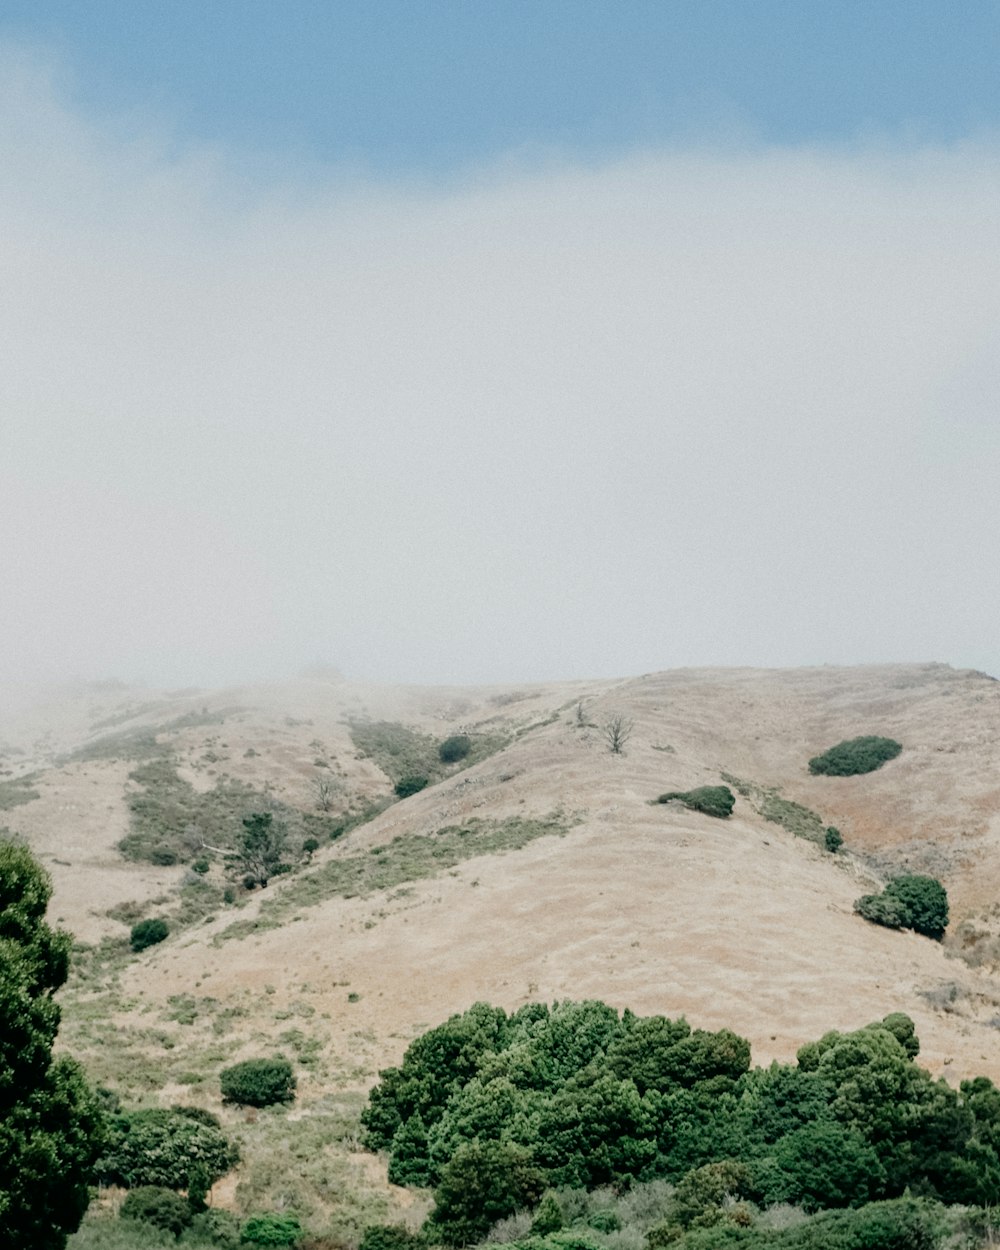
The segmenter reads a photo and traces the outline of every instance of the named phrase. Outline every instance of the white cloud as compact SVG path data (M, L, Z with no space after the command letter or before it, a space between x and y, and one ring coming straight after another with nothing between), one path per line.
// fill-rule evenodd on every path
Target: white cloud
M930 658L1000 669L996 637L1000 357L1000 149L985 143L944 150L672 150L632 155L597 167L510 165L446 187L372 186L331 174L272 186L231 172L221 154L179 151L142 126L105 128L69 112L36 62L8 51L0 75L0 517L4 541L0 672L110 674L182 683L293 669L320 655L356 674L415 680L481 680L638 671L689 663L784 664Z

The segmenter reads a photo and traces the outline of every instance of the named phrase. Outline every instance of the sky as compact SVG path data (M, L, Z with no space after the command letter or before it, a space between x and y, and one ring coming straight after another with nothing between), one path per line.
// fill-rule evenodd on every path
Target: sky
M420 0L213 0L0 0L0 680L119 679L166 686L216 685L289 675L319 661L361 680L482 683L633 674L678 666L843 664L937 660L1000 674L1000 74L1000 3L737 0Z

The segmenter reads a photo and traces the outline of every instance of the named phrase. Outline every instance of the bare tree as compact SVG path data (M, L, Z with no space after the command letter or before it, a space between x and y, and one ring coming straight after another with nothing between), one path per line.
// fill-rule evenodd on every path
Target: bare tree
M313 777L311 784L312 793L317 809L326 812L331 810L338 788L337 782L331 776L320 773Z
M625 745L631 736L635 722L621 711L610 714L603 724L602 729L603 735L611 753L621 754Z

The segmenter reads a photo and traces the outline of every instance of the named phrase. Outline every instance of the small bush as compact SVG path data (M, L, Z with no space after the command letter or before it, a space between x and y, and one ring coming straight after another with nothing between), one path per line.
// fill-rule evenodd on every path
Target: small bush
M199 858L192 863L192 870L200 875L204 875L208 873L210 869L210 862L205 858Z
M165 920L159 919L146 919L135 924L130 931L130 943L132 951L139 952L162 941L169 935L169 927Z
M365 1228L358 1250L423 1250L427 1243L420 1234L414 1233L402 1225L371 1225Z
M172 866L177 864L178 860L177 853L168 847L160 846L156 846L149 852L149 860L153 865L160 866Z
M303 853L307 855L311 855L319 849L320 843L315 837L311 837L304 840L302 844Z
M920 875L904 875L891 880L881 894L863 896L854 903L854 910L866 920L891 928L907 928L936 940L943 938L949 919L948 899L944 886L934 878Z
M843 836L836 827L831 826L826 829L824 837L824 845L826 850L832 854L836 854L843 844Z
M903 749L901 744L891 739L875 736L863 736L842 742L808 761L809 771L815 775L848 776L868 773L876 770L899 755Z
M660 803L666 803L672 800L678 800L691 810L696 810L715 817L726 818L732 813L735 803L735 797L728 786L704 786L685 792L668 792L660 795L656 801Z
M248 1218L242 1227L240 1234L240 1243L265 1247L295 1247L302 1237L301 1225L295 1216L283 1214L267 1214Z
M121 1218L142 1221L178 1236L191 1222L193 1215L190 1204L170 1189L157 1186L142 1186L128 1192L120 1210Z
M220 1077L222 1097L224 1102L256 1107L264 1107L280 1103L291 1103L294 1099L296 1080L290 1063L283 1059L256 1059L242 1062L223 1070Z
M457 762L467 757L473 745L469 736L460 734L451 736L442 741L438 749L439 760L443 763L448 764Z
M408 775L400 779L396 784L394 788L395 794L400 798L405 798L417 793L426 788L429 783L429 779L424 776Z

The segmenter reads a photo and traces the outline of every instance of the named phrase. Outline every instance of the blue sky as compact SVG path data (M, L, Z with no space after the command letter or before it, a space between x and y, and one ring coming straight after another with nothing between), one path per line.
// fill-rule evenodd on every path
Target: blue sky
M0 586L0 678L82 676L190 686L284 675L321 660L363 679L478 682L621 675L687 665L787 665L939 660L1000 674L1000 495L1000 126L998 4L800 0L409 2L0 0Z
M59 55L68 97L82 109L111 117L156 116L181 143L195 141L352 166L378 174L442 172L528 148L602 157L618 149L703 137L791 144L891 137L909 142L946 141L993 129L1000 121L1000 5L994 0L625 0L141 0L5 0L0 7L0 35L32 43Z

